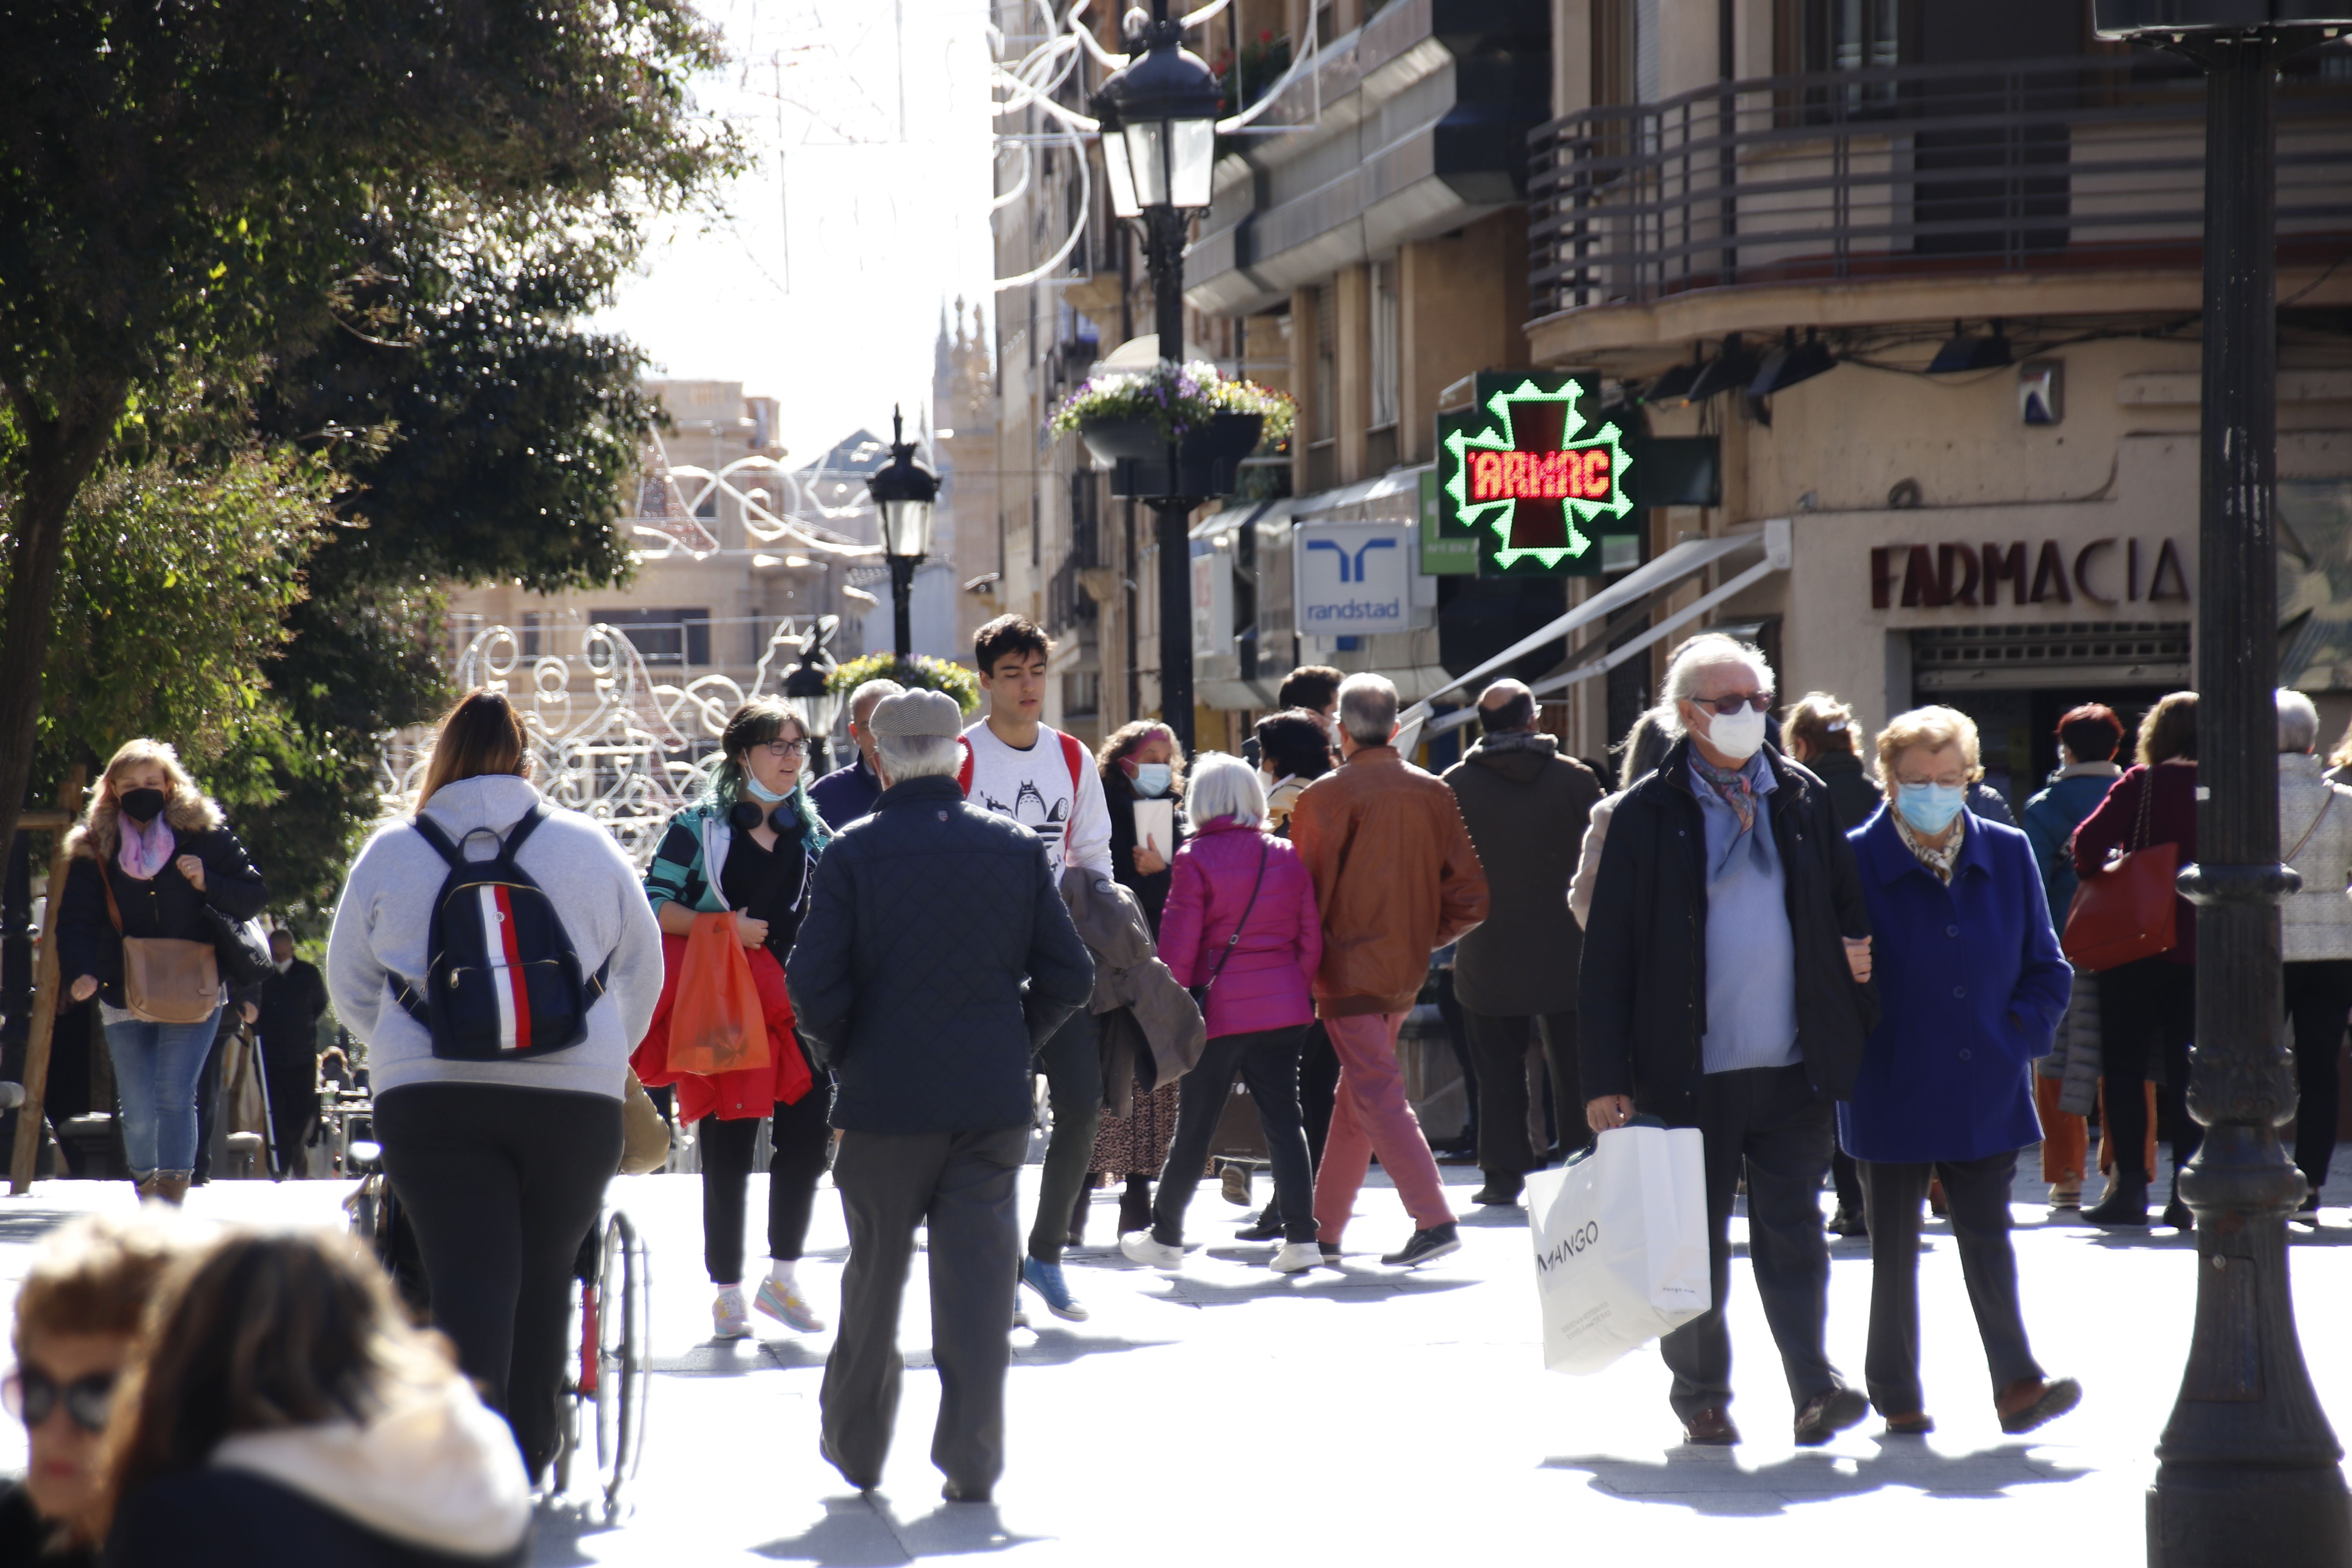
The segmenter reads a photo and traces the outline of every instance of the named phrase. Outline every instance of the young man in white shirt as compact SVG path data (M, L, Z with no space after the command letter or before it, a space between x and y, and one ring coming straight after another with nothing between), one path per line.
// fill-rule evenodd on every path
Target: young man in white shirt
M1055 876L1072 865L1111 878L1110 820L1098 770L1081 742L1040 722L1051 647L1045 632L1025 617L1009 614L985 624L975 635L974 662L990 701L987 716L963 732L967 758L960 777L970 803L1023 824L1044 838ZM1021 1275L1056 1316L1076 1322L1089 1315L1068 1289L1060 1261L1070 1238L1070 1216L1085 1191L1104 1096L1098 1027L1092 1015L1081 1006L1042 1048L1039 1065L1047 1078L1054 1125L1041 1177L1039 1207Z

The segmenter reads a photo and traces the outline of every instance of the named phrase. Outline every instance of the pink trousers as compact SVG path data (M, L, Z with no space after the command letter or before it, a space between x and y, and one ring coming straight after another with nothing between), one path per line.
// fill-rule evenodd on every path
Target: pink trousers
M1404 1014L1326 1017L1324 1026L1340 1067L1330 1124L1316 1181L1315 1211L1321 1243L1339 1245L1374 1153L1390 1176L1419 1229L1454 1221L1438 1168L1405 1093L1395 1045Z

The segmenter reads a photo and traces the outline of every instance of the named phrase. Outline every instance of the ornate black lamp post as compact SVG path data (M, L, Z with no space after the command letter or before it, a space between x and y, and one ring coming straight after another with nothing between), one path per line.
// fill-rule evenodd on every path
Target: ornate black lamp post
M782 686L783 700L798 720L810 744L806 776L814 778L826 769L829 737L839 713L842 697L827 689L827 680L835 664L826 648L839 624L833 616L819 616L799 640L799 658L786 675ZM903 599L900 605L902 649L905 610Z
M929 552L939 481L935 472L915 458L916 445L903 441L903 417L894 405L892 461L869 476L867 489L880 514L881 542L890 572L894 604L896 653L900 661L911 657L909 599L914 571Z
M2188 1109L2210 1131L2179 1184L2197 1222L2197 1312L2184 1383L2157 1450L2160 1465L2147 1506L2148 1563L2155 1568L2252 1563L2352 1564L2352 1508L2339 1466L2343 1453L2317 1401L2296 1336L2287 1267L2285 1223L2306 1188L2276 1136L2296 1104L2290 1059L2284 1047L2279 900L2300 883L2280 862L2275 770L2275 85L2279 60L2352 24L2347 0L2095 0L2099 33L2169 48L2199 62L2208 78L2200 482L2200 604L2197 634L2200 862L2181 871L2180 889L2199 906L2196 1032Z
M1114 210L1118 216L1141 219L1161 359L1176 364L1183 362L1182 257L1190 212L1211 205L1215 126L1222 98L1217 81L1203 61L1181 47L1182 26L1168 16L1167 0L1153 0L1152 19L1131 47L1139 52L1101 89L1102 144ZM1186 518L1205 495L1158 494L1144 497L1154 512L1159 566L1161 715L1186 755L1194 748L1189 539ZM1178 489L1181 469L1171 453L1168 488Z

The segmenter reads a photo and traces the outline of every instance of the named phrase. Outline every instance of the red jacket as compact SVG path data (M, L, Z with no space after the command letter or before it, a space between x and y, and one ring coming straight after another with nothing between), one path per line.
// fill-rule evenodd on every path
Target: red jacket
M1241 937L1210 990L1205 1016L1210 1038L1303 1026L1315 1021L1311 984L1322 957L1323 939L1312 881L1289 844L1226 819L1208 824L1177 850L1160 932L1160 957L1188 989L1206 984L1242 921ZM1265 857L1264 882L1257 884L1262 847Z
M764 946L748 953L768 1026L771 1062L768 1068L709 1076L672 1073L668 1068L669 1021L688 939L666 931L662 937L665 963L664 985L647 1034L633 1054L632 1065L646 1088L677 1085L677 1123L686 1126L715 1113L720 1120L741 1120L768 1116L778 1103L795 1103L811 1090L814 1079L793 1027L793 1015L781 965Z
M2072 855L2078 876L2087 876L2102 868L2111 850L2137 850L2151 844L2177 845L2182 866L2196 859L2196 817L2198 771L2193 761L2179 760L2149 766L2135 764L2113 784L2105 798L2075 829ZM2173 963L2195 963L2195 907L2185 899L2177 899L2177 945L2160 956ZM2147 833L2143 840L2137 827L2141 791L2151 773L2156 778ZM2064 913L2053 911L2063 924Z

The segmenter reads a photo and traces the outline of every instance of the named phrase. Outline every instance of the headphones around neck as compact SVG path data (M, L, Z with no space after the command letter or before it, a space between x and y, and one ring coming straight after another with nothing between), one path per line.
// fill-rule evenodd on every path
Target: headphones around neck
M731 826L740 831L752 831L765 823L781 836L791 837L797 833L797 823L786 819L782 802L772 813L752 801L740 801L730 809L729 819Z

